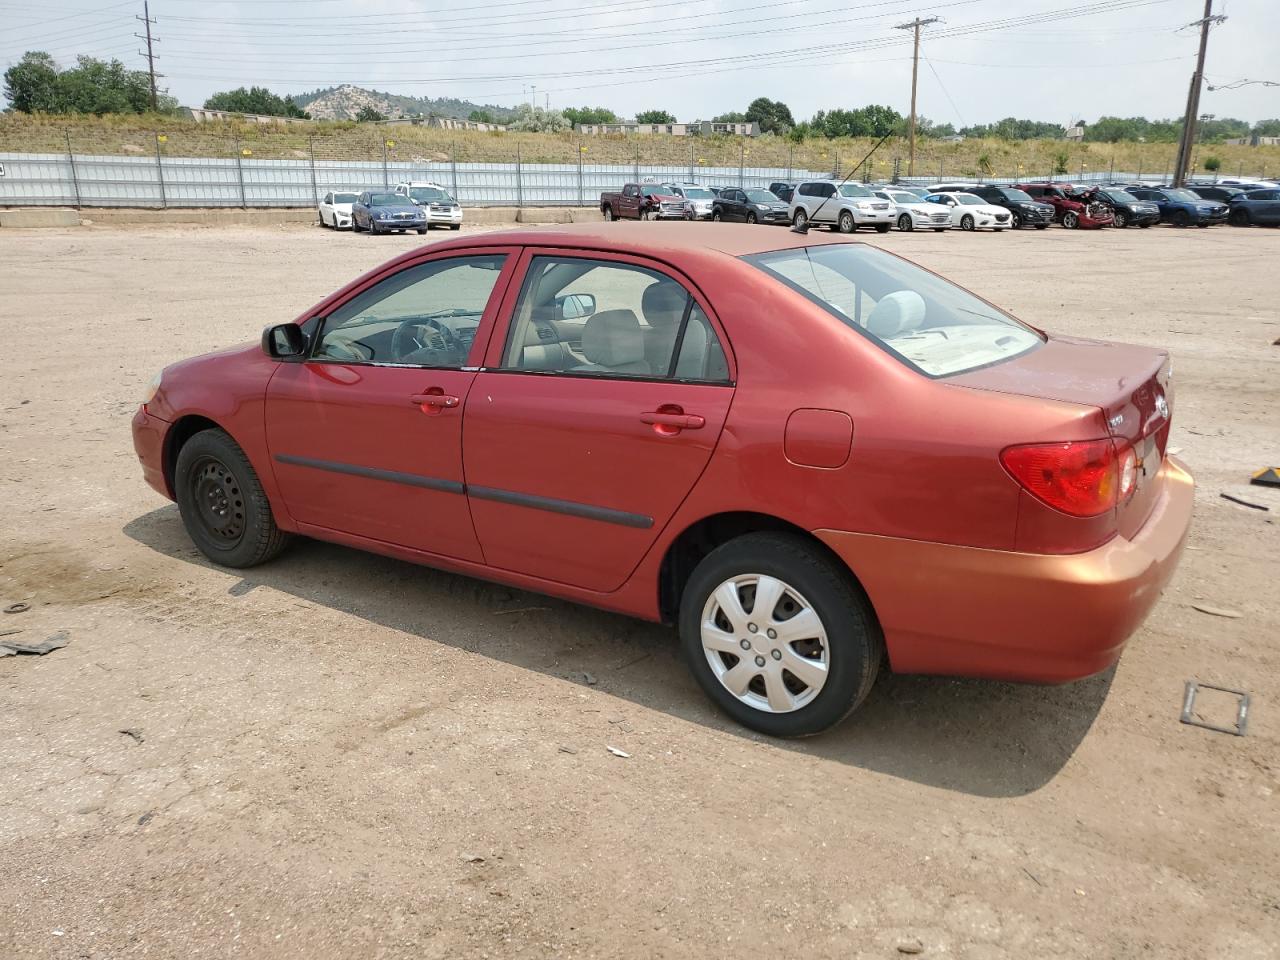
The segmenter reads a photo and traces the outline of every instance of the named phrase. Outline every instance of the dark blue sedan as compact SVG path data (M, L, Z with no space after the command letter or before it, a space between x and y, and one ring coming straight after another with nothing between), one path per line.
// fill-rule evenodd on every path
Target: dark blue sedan
M1185 188L1129 188L1128 192L1137 199L1151 201L1159 207L1162 221L1182 227L1193 225L1201 227L1224 223L1227 218L1227 204L1215 201L1204 200Z
M1256 225L1265 226L1280 226L1280 190L1270 189L1268 190L1256 190L1240 194L1231 201L1228 218L1231 225L1242 226Z
M414 229L420 234L427 233L428 225L422 208L407 198L390 191L364 191L352 206L352 232L367 230L372 234L394 231L402 232L408 229Z

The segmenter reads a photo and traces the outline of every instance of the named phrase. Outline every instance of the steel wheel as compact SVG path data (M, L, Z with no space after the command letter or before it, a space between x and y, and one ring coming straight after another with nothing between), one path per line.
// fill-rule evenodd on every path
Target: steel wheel
M914 229L913 221L909 214L903 213L898 220L898 227L900 231L909 232Z
M237 481L227 466L213 457L205 456L199 460L190 474L192 500L196 508L195 516L207 533L216 541L232 548L243 538L246 526L245 499Z
M962 230L969 231L974 231L976 228L976 223L974 217L967 214L962 217L960 225Z
M820 693L828 677L830 649L825 628L814 608L797 590L778 578L750 573L724 582L715 590L704 607L701 630L702 648L713 674L731 695L747 706L768 713L788 713L806 706Z

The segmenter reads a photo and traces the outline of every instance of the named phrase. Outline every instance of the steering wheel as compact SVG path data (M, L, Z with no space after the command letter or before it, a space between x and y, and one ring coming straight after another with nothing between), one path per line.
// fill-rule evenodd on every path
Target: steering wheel
M438 323L431 319L411 318L400 323L392 335L391 352L396 362L403 362L406 357L428 347L417 338L417 328L427 328L439 334L447 349L451 354L456 353L459 348L458 342L452 331L446 326Z

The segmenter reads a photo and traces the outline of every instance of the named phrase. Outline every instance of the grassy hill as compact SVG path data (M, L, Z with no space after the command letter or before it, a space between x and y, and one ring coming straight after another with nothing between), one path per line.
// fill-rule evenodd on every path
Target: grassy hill
M774 167L848 172L870 149L871 140L812 140L793 145L782 138L588 137L575 134L485 133L336 122L315 122L264 126L238 122L198 124L165 116L116 115L107 117L9 114L0 114L0 152L65 153L68 139L77 154L153 154L158 132L166 136L162 149L169 156L230 157L247 148L255 158L307 159L313 150L317 159L381 159L384 140L391 140L388 157L403 160L514 162L518 156L525 163L609 163L677 166ZM1061 141L979 139L953 143L929 140L917 141L916 176L953 178L978 176L1044 178L1064 160L1068 176L1109 170L1163 174L1172 169L1176 144L1074 144ZM1280 147L1199 146L1199 173L1207 156L1221 159L1220 175L1280 176ZM874 179L891 176L895 157L904 176L907 171L905 139L888 140L873 159L870 174Z
M474 110L485 111L501 124L513 113L512 109L493 105L483 105L453 98L419 98L371 90L347 84L294 95L290 99L317 120L341 120L354 119L362 106L370 106L387 117L412 116L416 115L449 117L467 119Z

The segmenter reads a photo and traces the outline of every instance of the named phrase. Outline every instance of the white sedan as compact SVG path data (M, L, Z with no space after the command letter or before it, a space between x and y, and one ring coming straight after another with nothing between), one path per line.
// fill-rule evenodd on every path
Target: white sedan
M890 201L894 205L895 213L895 222L899 230L930 229L940 232L952 228L951 210L947 205L925 201L915 194L890 187L875 190L876 197Z
M982 228L989 228L997 232L1012 226L1010 211L1006 208L989 204L981 198L971 193L957 191L931 194L924 199L928 202L946 205L951 210L951 222L963 230L970 231Z
M325 194L318 207L320 227L327 226L336 229L350 229L352 225L352 206L358 197L358 191L330 191Z

